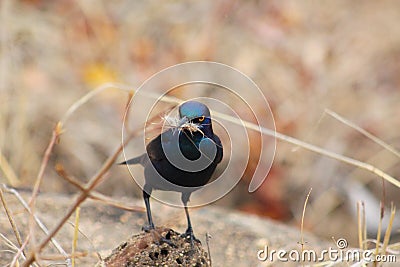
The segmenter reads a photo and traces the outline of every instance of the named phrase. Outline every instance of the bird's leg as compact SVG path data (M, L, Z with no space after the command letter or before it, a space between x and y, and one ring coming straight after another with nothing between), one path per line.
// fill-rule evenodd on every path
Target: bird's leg
M152 218L150 206L150 202L149 200L151 192L151 190L148 190L144 189L143 192L143 196L146 208L147 215L148 221L148 225L143 226L142 229L143 230L147 232L150 230L152 230L155 228L154 225Z
M188 207L186 206L184 207L185 211L187 220L187 223L188 227L186 231L186 235L193 235L193 231L190 218L189 216Z
M190 238L190 241L192 249L194 248L194 241L199 242L200 242L194 235L188 210L187 203L189 199L190 195L191 194L187 194L183 193L182 196L182 203L183 201L188 226L186 231L182 236L187 237L185 238Z
M150 202L149 200L152 189L147 187L145 184L145 187L143 191L143 196L146 208L147 215L148 221L148 225L144 225L142 228L143 231L152 233L153 237L157 244L164 243L166 243L172 246L175 246L172 241L161 236L155 229L155 227L152 218L150 206Z

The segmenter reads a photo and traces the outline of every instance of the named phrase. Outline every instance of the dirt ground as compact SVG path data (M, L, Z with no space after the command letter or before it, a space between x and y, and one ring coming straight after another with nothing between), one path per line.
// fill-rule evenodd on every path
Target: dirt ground
M202 242L202 248L206 254L208 253L206 234L210 235L209 244L209 249L213 266L268 266L272 264L270 260L263 262L257 259L257 252L267 246L271 249L291 249L300 250L301 235L299 229L293 229L273 221L219 208L214 206L207 207L191 210L191 216L196 237ZM76 252L84 254L76 260L76 266L94 266L99 260L98 253L105 262L107 258L113 250L127 243L132 244L130 240L142 232L141 228L145 222L145 213L125 211L88 200L81 208L79 225L80 233L78 238ZM50 194L43 194L38 198L37 207L37 216L50 230L62 216L75 197ZM186 220L183 209L173 208L154 201L152 203L154 217L156 225L172 228L181 233L186 230ZM13 195L6 194L8 205L24 239L28 233L29 217L20 204ZM76 220L72 217L56 236L56 240L68 254L71 249L74 228L71 224ZM335 245L334 241L322 241L305 232L303 237L306 248L318 250L327 248ZM51 260L40 260L41 266L63 262L59 252L50 244L42 254L43 258L47 257ZM9 223L4 211L0 212L0 225L3 234L14 243L16 242ZM3 255L0 259L0 267L10 263L14 253L6 246L5 242L0 242L0 249ZM129 198L122 198L123 202L135 205L141 205L142 201ZM142 250L142 254L157 250L158 246L150 246ZM44 237L37 226L36 229L37 241ZM180 248L171 248L165 244L160 244L162 250L164 246L171 251L176 251ZM141 255L141 261L151 261L149 255ZM188 243L183 242L181 247L187 250ZM23 193L25 200L29 199L30 194ZM274 266L281 263L275 259ZM296 262L292 262L292 266L296 266ZM155 243L149 240L150 244Z

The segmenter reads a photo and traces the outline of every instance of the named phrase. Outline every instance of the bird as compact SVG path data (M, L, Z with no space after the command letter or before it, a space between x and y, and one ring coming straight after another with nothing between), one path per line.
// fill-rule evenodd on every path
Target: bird
M150 197L153 190L174 191L180 193L187 220L187 228L185 232L182 236L189 239L193 248L194 241L198 241L194 235L188 209L188 204L191 194L209 182L218 164L222 161L223 155L223 147L220 139L213 131L211 116L209 108L204 104L195 100L190 100L183 103L179 106L179 116L177 125L166 130L149 142L146 148L146 153L120 163L124 165L139 164L144 167L144 176L143 197L146 209L148 224L143 227L143 230L148 231L155 229L151 212L150 203Z

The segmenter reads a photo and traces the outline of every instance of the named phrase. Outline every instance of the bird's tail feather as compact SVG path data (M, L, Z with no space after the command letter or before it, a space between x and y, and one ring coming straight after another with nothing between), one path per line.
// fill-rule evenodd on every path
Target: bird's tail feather
M118 165L128 165L139 164L143 165L144 162L142 161L144 160L143 157L145 154L142 155L128 160L127 160L123 162L118 163Z

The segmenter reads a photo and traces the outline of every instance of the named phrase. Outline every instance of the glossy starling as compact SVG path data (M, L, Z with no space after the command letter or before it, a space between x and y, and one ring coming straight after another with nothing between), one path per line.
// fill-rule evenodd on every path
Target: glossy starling
M217 166L221 162L223 155L223 148L220 139L213 131L210 112L207 106L197 101L187 101L179 106L179 121L176 127L171 128L161 134L152 140L146 147L147 153L140 155L119 164L141 164L144 168L145 183L143 190L143 196L147 212L148 222L148 226L142 228L148 230L154 229L154 224L152 218L149 199L153 189L157 190L174 191L181 192L181 199L183 203L186 215L188 227L184 235L190 238L192 246L195 239L189 215L187 206L191 193L208 183Z

